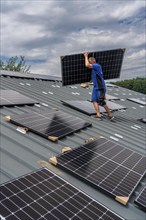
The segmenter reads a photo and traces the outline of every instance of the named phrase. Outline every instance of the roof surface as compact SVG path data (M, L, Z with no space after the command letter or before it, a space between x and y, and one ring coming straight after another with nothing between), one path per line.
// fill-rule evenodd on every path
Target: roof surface
M85 140L91 137L98 137L103 136L130 149L142 154L146 154L146 147L145 124L136 119L145 118L145 106L126 100L128 98L138 98L144 101L146 100L146 96L142 94L119 87L112 87L108 85L107 90L107 94L115 96L121 99L114 102L127 107L127 111L120 111L114 112L116 119L116 123L113 123L106 119L102 121L96 121L94 117L89 116L62 104L61 100L86 100L90 99L91 87L84 89L77 85L62 87L62 83L57 80L52 78L51 82L39 79L15 78L11 76L1 76L0 83L1 81L1 89L10 89L18 92L31 98L37 99L40 104L37 104L33 106L26 106L3 107L0 109L1 117L1 142L0 165L1 170L0 177L0 182L3 183L33 171L41 167L38 161L43 160L48 161L50 157L58 155L64 146L68 146L73 148L85 143ZM53 108L57 108L65 112L81 118L92 123L92 127L87 128L61 139L56 143L48 140L31 132L23 134L16 130L17 126L11 123L5 121L4 116L8 115L19 114L43 110L48 110ZM93 188L87 184L62 170L50 164L48 164L49 169L56 173L83 191L120 215L126 219L131 220L145 220L146 216L144 212L137 208L134 202L136 197L144 186L146 181L146 177L144 177L129 200L128 205L124 206L100 191Z

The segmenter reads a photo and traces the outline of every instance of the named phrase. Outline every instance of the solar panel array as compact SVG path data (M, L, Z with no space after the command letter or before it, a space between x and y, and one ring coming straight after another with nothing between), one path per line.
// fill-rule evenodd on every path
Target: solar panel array
M136 204L142 209L146 212L146 188L145 186L138 196L135 201Z
M0 198L0 209L1 215L4 219L9 220L15 219L16 220L20 219L29 220L60 220L58 219L67 220L83 220L87 219L90 220L99 219L104 220L109 219L120 220L124 219L118 215L104 206L85 194L81 191L70 184L60 177L49 170L44 168L43 168L31 173L26 175L7 183L0 186L1 197Z
M125 205L126 205L131 195L138 184L143 177L146 171L146 157L115 143L104 138L100 138L97 140L80 146L74 149L73 150L49 159L51 163L58 166L75 175L91 185L97 188L113 197L118 201Z
M146 102L139 99L133 98L127 98L127 100L137 103L137 104L146 105Z
M49 111L32 112L30 113L10 116L10 121L15 124L27 129L52 141L56 141L61 138L74 132L92 125L91 123L87 122L80 118L73 116L62 111L51 110Z
M22 105L26 105L24 104L31 105L39 102L26 96L21 94L18 92L11 90L0 90L0 107L7 106Z
M63 86L75 84L78 84L91 81L91 70L85 67L85 59L83 53L81 54L77 54L61 56L61 66L62 78L62 82ZM125 48L122 49L118 49L103 51L93 52L89 53L89 54L88 58L92 56L96 58L97 63L101 65L103 72L104 79L108 79L119 78L123 60L125 49Z
M93 106L93 103L89 101L82 101L74 100L72 101L66 100L61 101L64 102L62 103L70 107L75 109L88 115L95 115L96 113L96 112ZM109 106L110 110L114 111L124 109L126 109L126 107L120 105L110 101L106 101L108 106ZM103 108L105 107L100 106L100 112L103 113L107 111Z

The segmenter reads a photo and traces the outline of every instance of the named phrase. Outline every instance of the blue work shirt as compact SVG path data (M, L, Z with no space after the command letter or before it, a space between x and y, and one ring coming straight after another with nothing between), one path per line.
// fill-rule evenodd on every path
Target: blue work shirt
M92 80L94 85L94 89L97 90L104 90L104 93L106 93L106 89L105 82L103 76L101 65L97 63L93 64L92 65Z

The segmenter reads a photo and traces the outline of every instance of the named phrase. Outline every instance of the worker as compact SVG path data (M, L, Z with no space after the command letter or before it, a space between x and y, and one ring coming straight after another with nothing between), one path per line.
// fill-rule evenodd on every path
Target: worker
M105 107L103 108L107 111L109 120L113 120L114 118L114 117L111 112L105 100L106 88L101 65L97 63L95 58L93 57L88 58L88 53L86 52L84 53L85 61L85 66L88 68L92 69L92 76L93 86L92 97L91 101L93 102L93 105L96 111L96 117L98 120L102 120L101 117L99 106L99 105Z

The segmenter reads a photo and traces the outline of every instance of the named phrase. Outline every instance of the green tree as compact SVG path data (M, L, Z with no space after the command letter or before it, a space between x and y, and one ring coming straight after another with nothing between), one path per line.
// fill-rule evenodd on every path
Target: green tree
M138 77L135 79L133 79L121 81L114 82L113 84L126 88L131 90L145 94L146 94L146 78L138 78Z
M16 56L14 57L9 58L6 62L5 62L1 60L0 61L0 69L3 70L7 70L11 71L22 72L29 73L30 71L30 66L26 65L25 56L19 56L21 57Z

